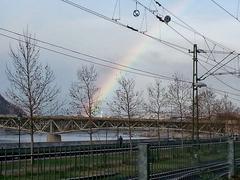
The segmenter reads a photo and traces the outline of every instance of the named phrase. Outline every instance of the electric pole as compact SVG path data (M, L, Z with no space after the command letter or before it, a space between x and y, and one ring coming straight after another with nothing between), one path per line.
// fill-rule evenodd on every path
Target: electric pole
M199 141L199 117L198 100L198 84L199 80L198 75L198 59L197 55L198 53L197 44L194 44L193 47L193 51L189 51L189 53L193 53L193 77L192 88L193 92L192 97L192 141L197 140L197 144Z

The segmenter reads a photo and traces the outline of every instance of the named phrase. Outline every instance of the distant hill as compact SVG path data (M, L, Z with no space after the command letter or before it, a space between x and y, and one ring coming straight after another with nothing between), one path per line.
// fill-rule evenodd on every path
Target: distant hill
M18 107L14 105L9 102L0 94L0 115L16 115L20 112L23 113L23 110L22 110Z

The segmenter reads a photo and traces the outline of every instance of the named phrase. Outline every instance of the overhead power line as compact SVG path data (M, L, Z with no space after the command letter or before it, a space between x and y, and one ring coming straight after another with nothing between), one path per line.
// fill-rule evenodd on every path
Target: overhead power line
M223 61L217 62L215 59L213 53L218 53L225 54L225 53L229 54L229 52L220 51L216 51L210 50L209 44L208 43L206 37L199 33L194 29L186 23L179 18L177 17L172 13L164 7L157 1L155 0L155 2L157 5L165 10L175 17L180 21L183 23L184 23L184 27L188 26L187 28L191 31L195 33L196 31L204 39L209 50L204 50L205 53L209 53L210 55L207 57L201 54L199 55L202 57L209 59L215 63L217 64L211 66L215 67L222 64L220 63ZM151 14L162 22L164 22L165 21L161 18L159 16L158 10L153 10L149 8L140 2L141 1L136 0L132 0L141 6L146 10L151 13ZM186 37L177 30L171 26L167 23L164 23L169 27L176 33L181 36L181 37L192 45L195 44L192 42ZM236 75L228 72L231 72L227 70L226 67L230 68L236 71L236 69L232 67L227 65L228 64L224 64L224 65L220 67L222 68L228 73L232 75ZM213 58L213 60L209 57L212 56ZM230 52L230 54L232 53L234 52Z
M129 73L130 73L147 77L153 78L157 78L170 81L175 80L175 78L170 77L162 75L159 75L164 77L153 76L141 73L131 71L127 70L123 70L123 69L106 65L94 62L86 59L71 55L58 51L54 50L50 48L44 47L39 45L35 45L38 47L45 50L59 54L65 56L75 59L90 63L101 66L108 68L115 69ZM210 89L224 93L229 94L236 96L240 96L240 94L236 94L228 91L221 90L214 88L208 88ZM10 36L0 33L0 37L1 36L17 41L25 42L23 40ZM39 39L28 37L30 36L20 35L23 37L27 37L33 40L35 40L39 42L43 42L47 43L47 42L39 40ZM179 81L188 83L192 83L192 82L185 80L179 80ZM49 44L51 44L50 42ZM56 46L58 46L57 44ZM60 45L59 47L61 47Z
M218 94L222 96L227 95L228 98L235 101L240 102L240 99L237 99L231 96L230 97L228 93L215 92Z
M226 62L228 63L225 63L219 67L217 68L218 65L221 65L219 64L226 60L229 56L231 56L233 52L230 53L226 56L219 62L214 66L210 69L204 74L199 78L202 79L202 80L207 78L207 77L215 72L221 68L225 65L233 60L237 57L239 57L237 56L239 55L235 56L228 61Z
M190 25L177 16L173 13L167 8L162 4L155 0L154 0L155 2L155 3L159 4L159 8L160 7L165 11L175 18L180 22L184 24L185 25L180 24L177 22L173 20L171 21L173 22L196 34L200 36L210 42L214 44L215 44L223 49L225 49L231 52L234 51L229 48L211 39L207 37L203 34L198 31Z
M8 32L11 32L15 34L16 35L23 37L27 37L40 43L52 46L56 48L60 48L60 49L69 51L76 54L83 55L90 58L101 61L105 63L108 63L119 66L121 67L117 67L99 63L95 61L80 57L69 54L62 51L57 50L46 47L45 46L37 45L36 46L42 49L53 52L59 54L76 59L86 62L101 66L109 68L115 69L126 72L139 75L148 77L161 79L171 81L176 80L172 77L167 76L159 74L158 74L143 70L135 68L120 64L121 63L115 63L105 59L100 58L77 51L58 45L44 41L17 33L13 31L8 30ZM16 41L20 41L22 42L24 41L20 39L15 37L0 33L0 35ZM179 80L183 82L191 83L191 82L183 80ZM3 30L5 28L0 28L0 30ZM131 70L124 69L122 68L127 68ZM132 70L134 71L129 71Z
M159 75L164 77L147 75L147 74L140 73L132 71L126 70L120 68L114 67L99 63L82 58L64 53L60 51L54 50L53 49L38 45L35 45L38 47L44 50L45 50L58 54L75 59L86 62L90 63L104 67L108 68L115 69L129 73L130 73L143 76L152 78L156 78L171 81L175 80L174 78L165 76L163 75ZM18 38L13 37L5 34L0 33L0 36L6 37L6 38L14 40L19 42L24 42L24 41ZM236 94L228 91L225 91L214 88L208 88L214 90L214 91L218 91L226 94L230 94L236 96L240 96L240 94ZM25 37L27 37L33 40L35 40L39 42L43 42L47 43L48 42L42 41L38 39L23 35L20 36ZM191 84L192 82L184 80L179 80L177 81L189 83ZM49 45L51 44L50 42ZM59 45L54 45L57 46ZM59 47L61 47L60 45Z
M119 63L113 62L109 60L97 57L93 55L91 55L78 51L67 48L63 46L54 44L46 41L41 40L36 38L28 37L29 38L33 40L41 43L44 44L58 48L63 50L70 51L72 53L78 54L86 57L91 58L96 60L101 61L105 63L108 63L119 66L123 68L127 68L135 71L139 71L139 72L148 74L152 76L157 76L165 78L169 78L167 76L161 75L155 73L140 69L125 65ZM26 36L20 33L18 33L14 31L3 28L0 27L0 30L10 33L11 33L18 36L25 37L27 37Z
M226 94L229 94L235 96L240 97L240 94L238 94L231 92L218 89L210 87L207 87L208 89L219 92Z
M240 22L240 19L239 21L238 17L236 17L229 11L217 2L214 0L209 0L211 1L217 6L220 8L233 18L239 22ZM238 1L238 3L239 3L239 2ZM239 8L239 5L238 6Z
M198 35L204 39L209 50L210 51L205 50L203 51L208 52L213 56L213 53L222 54L228 54L232 52L234 52L234 50L232 50L229 48L211 39L207 37L206 36L195 29L190 25L177 16L160 3L156 0L154 0L156 4L160 7L165 11L182 23L183 23L183 25L173 20L171 21L182 27ZM212 44L216 44L213 46L218 46L223 49L225 49L228 51L215 51L211 50L207 41L211 42ZM230 66L225 65L227 66L226 67L230 68L236 71L236 69ZM215 58L213 59L209 59L212 61L215 63L216 63ZM200 54L198 55L207 58L204 55ZM224 69L226 69L225 66ZM228 72L227 69L226 71ZM236 54L238 54L237 52Z
M167 23L166 23L162 17L160 17L158 13L156 12L158 11L155 11L149 8L140 2L141 1L135 0L131 0L133 1L140 5L141 6L146 10L149 12L156 18L160 21L163 22L171 29L180 36L186 41L190 44L193 45L194 43L185 36L178 31Z
M215 79L224 85L233 90L240 92L240 89L238 89L232 86L220 79L215 75L212 75ZM199 62L199 65L203 67L204 69L208 71L208 70L203 64Z
M161 39L153 36L149 34L139 31L138 29L126 24L124 24L118 21L104 15L92 10L80 5L69 0L59 0L61 1L76 8L81 9L81 10L91 14L108 21L116 24L126 28L143 35L159 42L165 45L181 52L187 51L188 49L188 48L172 43Z
M127 66L116 63L110 62L106 60L99 58L95 57L91 55L84 54L80 52L73 50L57 45L39 40L35 39L36 40L42 43L66 50L79 54L92 58L100 60L102 60L105 62L106 62L117 65L122 67L131 69L135 71L139 71L143 73L137 73L132 71L131 71L106 65L82 58L70 55L66 53L65 53L41 46L38 46L39 48L54 52L60 54L77 59L87 62L110 68L116 69L127 72L132 73L138 74L139 75L143 75L149 77L158 78L168 80L174 80L174 78L149 72L141 70ZM21 35L21 34L11 31L4 29L5 28L0 28L2 30L4 30L13 33L17 35ZM16 40L20 40L16 38L15 38L2 34L0 35ZM157 40L159 39L146 34L142 33L143 34ZM117 22L107 17L102 15L104 17L105 17L112 22ZM182 80L181 81L190 83L192 82ZM60 0L64 2L68 1L69 2L68 0ZM168 42L168 45L173 44ZM162 41L160 42L166 42L166 41L159 40ZM102 14L96 13L99 15L101 15ZM188 53L183 52L186 54ZM147 74L142 74L145 73L147 73ZM119 24L119 22L116 23ZM175 48L177 47L175 46L174 46Z
M122 23L116 20L110 18L104 15L92 10L80 5L69 0L59 0L67 4L82 10L86 12L94 15L98 17L103 19L121 26L129 29L133 31L141 34L157 41L165 45L182 53L189 56L189 54L187 52L188 50L189 49L182 46L172 43L163 40L148 34L140 31L137 29L133 27ZM203 37L207 38L204 36L203 36Z
M190 25L177 16L160 3L156 0L154 0L156 4L160 7L165 11L175 18L180 22L183 24L181 24L173 20L170 20L174 23L175 23L180 26L198 35L203 38L206 43L207 46L209 50L204 50L205 52L209 52L213 57L213 53L222 54L224 54L224 52L225 51L212 51L209 46L208 41L223 49L224 49L228 50L225 53L229 54L230 52L234 52L234 50L232 50L229 48L207 37L206 36L195 29ZM208 57L208 59L214 62L214 63L218 63L215 60L215 59L216 58L212 59ZM236 70L235 68L226 65L226 67L230 68L234 70ZM202 54L200 54L198 55L205 58L207 57ZM224 69L226 69L225 66ZM226 71L228 72L227 69Z

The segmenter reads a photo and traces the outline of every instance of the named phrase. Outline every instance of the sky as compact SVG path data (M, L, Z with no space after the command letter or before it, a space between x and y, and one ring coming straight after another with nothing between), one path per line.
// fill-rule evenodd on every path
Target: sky
M172 76L176 72L183 74L186 80L192 81L192 59L191 57L166 46L157 41L120 26L107 21L69 5L59 0L0 0L0 28L5 28L20 33L27 28L39 39L63 46L67 48L140 69L168 76ZM200 32L210 38L236 51L240 51L239 43L240 35L240 23L231 17L209 0L158 0L162 5ZM144 18L147 18L147 33L155 37L192 49L192 45L186 41L164 23L158 21L155 17L150 14L145 15L145 11L140 5L136 5L132 0L120 0L120 22L142 30L141 24L146 24ZM48 64L54 72L56 79L56 84L61 88L61 97L69 99L68 94L72 82L76 81L77 70L83 65L91 65L88 63L43 50L40 50L40 60L42 64ZM95 65L99 75L98 81L98 85L105 100L110 99L114 90L117 86L116 84L117 78L126 73ZM12 61L9 55L9 47L16 47L16 42L7 38L0 36L0 94L4 94L9 85L5 72L6 65ZM118 13L113 14L116 0L74 0L72 1L111 18L118 18ZM194 43L198 44L199 48L206 49L206 44L204 44L204 40L194 33L187 31L170 21L169 25L173 27L182 34L190 39ZM154 82L153 78L130 74L125 75L136 79L136 86L138 90L145 90L149 84ZM239 93L239 91L231 89L210 76L204 82L210 87L216 88L234 93ZM237 0L216 0L232 13L237 16ZM240 89L239 79L231 76L221 76L220 79L228 83L236 89ZM152 0L139 0L148 7L154 9ZM136 7L140 12L140 17L134 17L132 14ZM160 8L158 8L160 14L169 15L169 13ZM230 64L236 68L239 62L235 61ZM200 68L199 75L203 74L207 70ZM166 85L170 82L162 80L162 84ZM172 20L176 22L176 18L171 16ZM217 56L220 60L223 56ZM206 68L211 68L207 64ZM0 33L4 33L1 29Z

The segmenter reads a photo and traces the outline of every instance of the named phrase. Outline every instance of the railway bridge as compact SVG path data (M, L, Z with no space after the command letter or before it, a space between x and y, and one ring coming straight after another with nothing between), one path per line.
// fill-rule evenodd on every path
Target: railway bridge
M88 131L90 128L94 130L108 129L113 130L119 130L128 128L130 126L134 130L149 130L159 128L160 130L167 129L171 131L183 131L191 133L192 129L192 118L185 118L182 122L178 119L174 119L168 118L159 120L153 119L132 119L129 121L123 118L117 118L97 117L90 119L85 117L65 116L44 116L42 117L35 117L33 123L33 127L35 132L40 132L59 133L75 131ZM13 129L20 129L28 132L31 128L31 124L29 118L21 118L19 121L19 118L15 116L0 116L0 128ZM205 119L201 119L199 122L199 133L216 133L223 134L227 132L226 123L222 121L220 121L217 123L210 122ZM234 124L230 124L233 127L237 126L233 123ZM227 128L229 129L229 124Z

